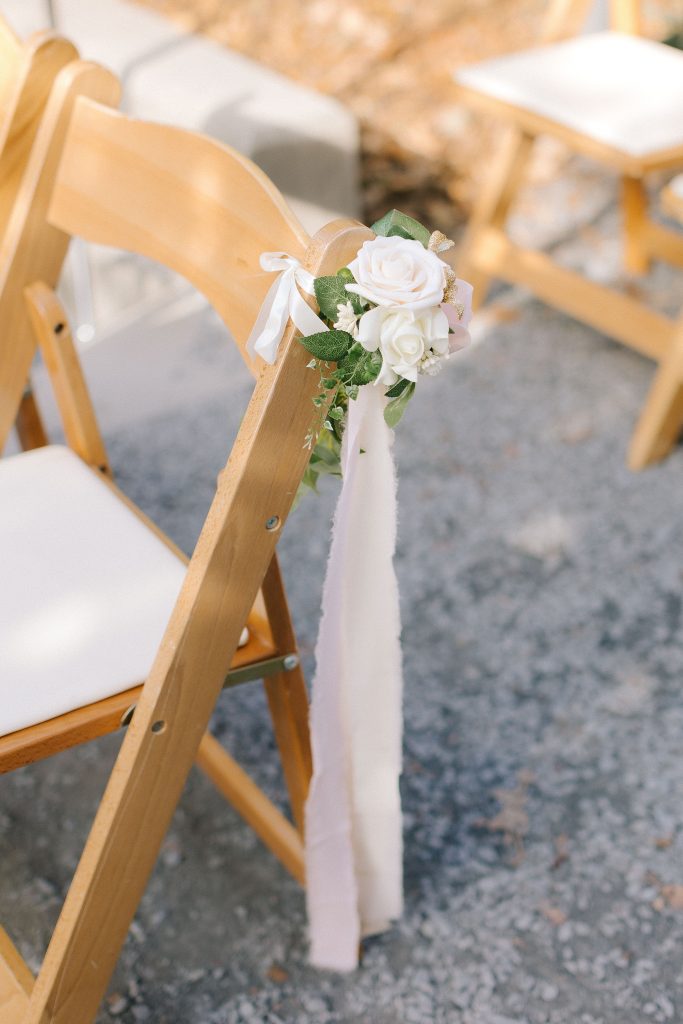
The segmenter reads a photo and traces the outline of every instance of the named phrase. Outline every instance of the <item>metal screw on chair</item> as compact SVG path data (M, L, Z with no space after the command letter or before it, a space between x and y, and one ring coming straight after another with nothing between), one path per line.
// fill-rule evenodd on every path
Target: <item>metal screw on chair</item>
M266 522L265 526L267 531L274 531L279 527L280 523L280 518L276 515L272 515Z
M291 654L284 657L283 662L283 668L287 671L291 671L299 666L299 658L297 654Z

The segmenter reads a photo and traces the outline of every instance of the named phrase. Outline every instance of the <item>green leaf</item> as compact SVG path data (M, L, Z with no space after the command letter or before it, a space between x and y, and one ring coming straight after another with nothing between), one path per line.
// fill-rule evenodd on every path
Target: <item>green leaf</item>
M361 314L368 302L360 296L352 292L345 291L345 301L351 301L354 313ZM337 272L337 276L344 282L344 285L355 283L355 279L351 270L347 267L343 267Z
M390 428L395 428L400 421L405 411L408 402L415 390L415 384L409 381L409 386L397 397L391 400L384 409L384 417L385 421Z
M398 236L419 241L426 249L431 236L429 230L416 220L397 210L391 210L372 226L372 230L378 235L387 236Z
M338 320L338 305L349 301L350 295L346 291L344 279L339 275L318 277L314 282L315 295L322 315L333 323Z
M331 330L301 338L300 341L308 351L317 358L326 361L335 362L342 358L348 351L353 342L351 335L346 332L338 330Z
M385 394L386 397L391 399L397 397L402 394L411 383L410 381L402 377L398 382L388 389Z
M382 363L382 357L379 351L369 352L364 350L354 369L348 383L355 385L365 385L369 384L376 379L381 369Z

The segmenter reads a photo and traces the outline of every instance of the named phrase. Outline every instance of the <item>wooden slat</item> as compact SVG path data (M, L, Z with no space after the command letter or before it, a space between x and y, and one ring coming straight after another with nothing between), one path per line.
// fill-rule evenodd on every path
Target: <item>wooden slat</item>
M107 475L111 475L107 454L78 356L73 341L69 322L62 304L53 290L43 282L36 282L26 288L24 293L30 317L51 382L69 447L87 463Z
M284 865L298 882L305 884L304 856L302 840L297 830L272 803L239 764L231 757L214 737L207 732L201 741L195 762L211 780L222 794L247 822Z
M300 663L294 669L268 677L264 682L277 743L279 748L293 816L301 835L304 831L304 808L312 774L312 756L308 724L309 718L309 705L303 672ZM281 652L296 652L297 645L279 565L275 555L264 578L262 591L267 611L267 615L276 645Z
M560 267L544 253L522 248L512 243L502 232L495 229L487 229L480 232L475 242L474 261L492 275L514 284L523 285L544 301L657 361L663 358L671 345L674 334L674 323L669 319L645 307L642 303L608 288L587 280L578 274Z
M667 455L679 438L683 424L683 316L678 323L674 339L668 354L658 369L637 424L630 444L628 458L629 466L635 470L642 469L659 461Z
M641 30L641 7L643 0L609 0L610 26L612 30L630 34L638 34Z
M0 926L0 1024L21 1024L27 1009L34 981L32 974L5 931Z
M58 71L79 57L74 45L53 33L39 33L20 48L20 60L13 66L2 68L10 76L0 114L0 229L4 229L8 221L46 103Z
M312 401L318 387L317 375L307 368L308 355L290 325L283 340L282 353L276 365L265 368L257 384L189 568L179 599L117 760L35 986L25 1024L88 1024L95 1014L206 727L246 619L274 553L278 530L265 527L275 516L280 526L285 522L309 457L302 440L318 420ZM306 255L305 264L316 276L333 272L348 262L371 233L360 225L336 221L318 234Z
M581 29L586 19L593 0L552 0L546 6L546 12L543 20L539 39L539 43L546 44L554 43L577 34Z
M683 267L683 234L666 228L649 220L644 227L643 232L644 243L652 256L679 267Z
M269 179L247 158L219 142L166 125L140 122L85 99L77 102L49 211L50 223L87 240L133 251L170 267L196 285L223 318L242 351L266 293L272 282L272 275L258 271L260 253L275 247L301 259L309 238ZM230 200L239 194L239 204Z
M636 274L646 274L649 267L649 258L646 236L648 221L648 204L647 193L642 179L637 178L623 177L621 203L622 207L624 240L624 264L627 271Z
M503 228L524 176L535 140L532 136L521 131L515 126L511 126L502 139L478 195L463 242L458 264L460 276L473 286L473 309L479 308L485 302L491 275L474 259L479 231L489 226Z
M15 422L15 426L21 447L25 451L45 446L49 443L47 435L33 392L30 388L23 394Z
M662 192L662 205L665 212L683 223L683 196L679 191L668 185Z

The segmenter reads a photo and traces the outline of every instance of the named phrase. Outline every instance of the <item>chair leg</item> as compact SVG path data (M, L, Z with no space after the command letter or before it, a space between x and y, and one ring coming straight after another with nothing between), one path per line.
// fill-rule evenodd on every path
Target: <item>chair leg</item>
M15 426L21 447L25 451L45 446L49 443L40 413L30 383L23 395L16 417Z
M683 317L681 317L670 350L659 367L632 437L629 449L628 460L629 468L639 470L664 458L676 443L683 426Z
M642 179L625 176L622 179L622 206L624 237L624 264L627 271L636 274L644 274L648 272L650 263L648 248L645 241L645 235L648 222L648 203L647 194Z
M478 247L482 240L482 234L491 227L502 228L506 221L512 204L521 186L535 137L515 128L510 130L501 144L500 151L491 165L491 170L474 208L462 246L462 257L458 265L458 275L471 283L474 287L473 306L477 308L484 304L492 274L478 263Z
M304 676L301 667L297 666L292 670L269 677L264 682L276 739L279 749L293 816L299 831L303 836L304 820L304 808L312 773L312 759L308 720L309 708ZM262 592L274 640L280 651L293 652L297 650L296 639L278 561L275 554L263 581Z

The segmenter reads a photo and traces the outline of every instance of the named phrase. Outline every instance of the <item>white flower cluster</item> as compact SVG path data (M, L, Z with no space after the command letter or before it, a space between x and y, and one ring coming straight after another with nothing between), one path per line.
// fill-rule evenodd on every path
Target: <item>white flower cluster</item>
M415 382L419 373L434 375L441 369L442 360L468 341L466 325L470 296L469 286L457 280L449 266L431 249L426 249L419 241L393 236L378 236L363 245L349 267L356 281L345 288L374 305L361 315L355 313L351 302L338 305L338 319L334 326L351 334L368 351L380 350L383 360L377 383L391 386L401 378ZM433 246L438 252L448 247L440 235ZM450 301L457 294L457 306Z

